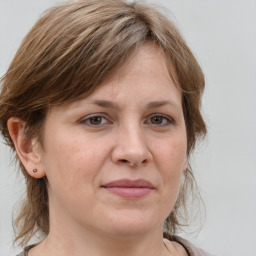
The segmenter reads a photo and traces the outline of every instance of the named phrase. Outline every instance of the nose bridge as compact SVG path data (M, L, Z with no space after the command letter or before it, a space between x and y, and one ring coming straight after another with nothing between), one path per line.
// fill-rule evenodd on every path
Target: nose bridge
M119 131L117 144L115 149L113 155L115 162L122 163L126 163L132 166L137 165L144 164L150 161L152 157L148 147L146 138L141 125L139 122L133 121L134 122L129 122L124 125L120 127Z
M145 148L146 150L146 143L144 135L142 129L141 125L135 122L133 123L128 124L122 129L121 130L121 142L126 149L133 151L143 151Z

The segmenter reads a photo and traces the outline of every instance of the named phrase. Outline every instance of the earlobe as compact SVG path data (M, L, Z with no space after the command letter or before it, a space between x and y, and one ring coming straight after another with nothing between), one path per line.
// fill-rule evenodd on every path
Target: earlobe
M188 157L187 155L184 161L183 168L183 170L186 170L188 167Z
M8 121L7 124L9 133L15 146L16 151L22 163L29 174L31 176L35 178L41 178L45 176L45 172L42 165L42 157L41 150L39 144L35 138L30 138L26 135L25 128L25 122L20 119L15 117L11 117Z

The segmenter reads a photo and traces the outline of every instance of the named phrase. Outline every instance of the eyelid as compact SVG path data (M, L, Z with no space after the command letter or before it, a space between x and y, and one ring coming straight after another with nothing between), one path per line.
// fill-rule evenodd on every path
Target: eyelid
M100 127L107 124L112 123L110 122L108 117L106 117L106 114L102 113L93 113L95 114L90 114L81 118L78 122L82 124L86 125L90 127ZM99 117L108 121L103 123L104 124L95 125L87 123L85 123L91 119L89 118L93 118L94 117Z
M78 123L80 123L89 127L95 128L104 126L105 125L113 123L106 113L92 113L94 114L90 114L83 117L78 120ZM144 123L158 127L162 127L167 126L173 124L175 124L175 120L170 116L165 114L159 113L152 113L146 117ZM89 123L86 123L91 119L89 118L93 118L94 117L99 117L105 120L105 122L98 125L94 125ZM155 124L150 122L149 120L154 117L160 117L166 120L166 123L164 124Z
M155 124L151 124L155 126L161 126L159 127L168 125L173 124L175 124L175 120L171 117L168 115L160 113L152 113L154 114L150 114L147 118L146 121L152 118L153 117L159 117L164 118L166 119L168 123L166 124L161 124L159 125Z

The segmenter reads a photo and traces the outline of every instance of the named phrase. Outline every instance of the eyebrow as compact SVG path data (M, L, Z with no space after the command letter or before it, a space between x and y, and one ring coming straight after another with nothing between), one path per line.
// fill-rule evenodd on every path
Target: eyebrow
M119 108L118 104L115 103L111 101L105 100L95 100L91 103L94 104L95 104L101 107L109 108L118 109L119 109Z
M171 100L164 100L162 101L155 101L149 102L146 106L146 108L150 109L160 107L166 105L170 105L175 107L176 108L181 108L181 106L175 102ZM89 103L95 104L101 107L117 109L120 109L119 105L111 101L105 100L95 100Z
M151 108L155 108L160 107L166 105L171 105L177 108L180 108L180 104L179 106L176 102L169 100L166 100L162 101L154 101L147 104L146 107L150 109Z

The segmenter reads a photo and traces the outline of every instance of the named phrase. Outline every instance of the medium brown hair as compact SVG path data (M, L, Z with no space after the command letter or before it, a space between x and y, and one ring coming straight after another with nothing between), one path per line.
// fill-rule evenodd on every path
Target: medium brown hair
M160 46L166 58L166 63L171 76L182 93L182 103L187 133L187 149L188 157L199 138L206 134L206 127L200 112L201 98L204 87L204 77L199 65L177 29L167 18L154 8L144 3L121 0L85 0L63 4L50 9L36 23L23 41L6 73L1 79L2 87L0 98L0 123L2 135L7 143L15 153L14 145L10 137L7 126L8 119L12 117L18 117L26 123L26 135L31 138L35 137L41 139L42 129L49 105L63 105L90 94L115 72L139 46L146 42L154 42ZM26 180L27 195L16 218L16 241L20 239L23 246L38 230L46 236L49 231L49 215L47 185L45 179L34 179L29 175L16 155L21 170ZM175 234L178 228L184 224L182 216L186 215L186 202L195 182L191 169L184 170L184 183L175 206L165 222L165 230L170 235Z

